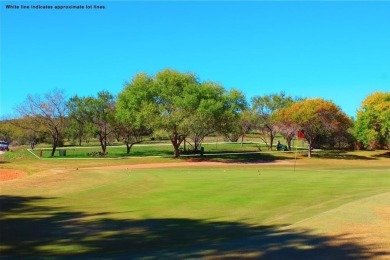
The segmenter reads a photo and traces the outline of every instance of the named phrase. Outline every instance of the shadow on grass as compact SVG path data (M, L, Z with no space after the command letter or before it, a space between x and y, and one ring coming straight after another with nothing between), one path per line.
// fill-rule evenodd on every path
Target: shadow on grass
M173 151L157 150L147 150L143 151L143 150L134 151L132 150L128 155L125 148L119 151L115 151L109 150L106 155L100 155L101 151L97 149L91 150L79 150L74 148L72 149L64 149L68 152L65 157L59 155L57 151L53 157L49 156L49 152L45 152L43 158L70 158L81 159L79 158L88 159L95 159L97 158L102 159L106 158L108 159L123 158L146 157L152 157L156 156L167 157L173 157Z
M272 153L274 154L268 153L235 153L233 152L229 154L228 152L219 154L218 153L211 155L206 154L202 157L193 157L188 159L191 161L208 161L215 162L236 163L265 163L277 161L282 160L293 160L294 158L289 157L282 153Z
M7 164L11 162L7 161L6 161L2 159L0 159L0 164Z
M369 156L365 156L353 154L350 153L345 151L328 151L324 150L324 151L317 152L313 152L312 157L316 158L329 159L334 159L353 160L375 160L377 159Z
M374 155L374 157L379 158L390 158L390 151L388 152L386 152Z
M167 150L137 150L133 149L128 155L125 151L121 153L116 154L121 157L129 157L127 158L136 157L160 156L167 157L172 156L173 158L173 151Z
M146 219L140 220L126 219L118 213L119 219L112 219L113 213L92 213L66 211L66 208L41 206L51 199L40 197L1 196L0 239L1 244L0 251L2 257L11 257L15 258L30 256L36 258L49 257L58 259L65 258L100 258L114 257L159 259L164 258L202 258L206 256L214 256L220 258L251 258L278 259L282 258L291 259L307 258L316 259L354 259L374 258L379 255L384 256L389 252L369 251L369 245L361 245L345 240L343 236L333 237L314 235L310 230L298 229L284 229L280 226L251 226L243 223L233 222L210 221L195 219Z

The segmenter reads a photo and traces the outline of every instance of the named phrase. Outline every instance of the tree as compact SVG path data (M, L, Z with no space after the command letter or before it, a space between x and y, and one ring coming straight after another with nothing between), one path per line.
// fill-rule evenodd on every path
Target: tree
M190 118L195 113L199 103L199 90L200 84L196 76L190 73L181 73L175 70L165 69L165 70L158 72L155 78L153 97L157 111L157 116L154 117L152 121L153 128L163 130L167 133L172 145L174 149L174 157L180 157L180 152L179 147L188 135L190 132Z
M157 113L156 107L154 106L153 91L154 82L153 78L143 73L142 73L135 76L130 83L127 83L124 88L118 96L116 111L116 124L115 129L123 139L126 145L126 151L128 155L133 145L142 142L142 134L149 134L151 131L151 127L150 123L152 119Z
M345 128L341 128L337 131L330 133L322 134L317 137L316 144L317 147L322 149L341 150L353 150L356 146L356 137L355 139L352 133L353 130L350 125L346 125Z
M87 117L94 126L97 136L98 134L100 145L101 145L103 156L106 152L108 141L108 137L112 130L111 125L114 120L115 112L114 114L115 108L115 103L114 96L107 91L102 91L97 94L97 98L90 97L86 99L87 109Z
M32 125L31 119L27 118L18 118L10 119L8 118L0 121L0 139L5 140L14 145L21 145L30 144L31 141L35 141L37 143L45 142L49 136L46 134L41 132L35 131L25 128L19 126L26 125Z
M206 82L199 85L196 89L197 92L195 96L194 103L194 112L185 119L189 129L189 138L194 142L193 150L198 151L205 137L206 136L216 131L217 125L217 118L221 116L223 107L223 99L224 91L223 87L215 83L211 82Z
M223 134L226 139L232 142L237 142L241 137L241 146L243 146L243 138L252 128L254 126L255 118L252 112L248 108L246 100L244 95L239 91L233 89L229 93L229 98L230 102L226 105L224 110L227 112L223 118L217 120L220 124L218 130L219 133Z
M293 100L291 97L287 96L283 91L278 94L274 94L262 96L256 96L251 99L252 103L252 108L256 115L257 113L257 121L256 128L260 131L261 137L260 137L269 148L271 151L273 146L273 142L278 130L272 119L272 115L275 111L279 109L284 108L292 104ZM267 143L269 139L269 144Z
M292 150L292 142L293 138L297 135L297 133L300 129L300 127L294 123L291 119L291 113L292 111L286 108L285 109L281 109L274 112L272 118L273 125L275 126L277 132L281 133L281 134L285 140L286 138L288 150Z
M19 126L23 128L34 132L38 134L43 134L52 138L52 147L51 156L54 156L57 147L61 144L63 131L65 127L67 114L67 109L64 91L55 89L54 91L47 93L42 97L39 95L33 96L29 94L24 102L17 106L15 110L19 117L24 120L19 121Z
M390 92L374 92L367 97L362 103L360 108L357 113L357 119L355 124L354 131L355 136L365 147L376 148L382 148L387 147L387 149L390 149Z
M69 123L66 132L73 140L77 139L79 146L81 146L82 140L87 138L93 136L94 132L92 124L88 119L86 113L86 99L77 96L73 96L75 97L70 98L67 104L69 111Z
M194 151L198 151L205 137L210 134L216 132L230 132L235 126L239 124L239 117L242 110L245 109L246 105L245 97L240 91L233 89L228 92L219 84L212 82L204 82L199 86L198 102L197 107L192 115L188 119L188 123L190 128L190 132L189 136L194 143Z
M228 92L221 86L213 82L205 82L201 83L194 74L188 73L183 73L173 70L166 69L159 72L153 77L143 73L136 75L125 87L118 97L116 118L121 122L122 127L116 127L123 130L123 134L128 135L125 139L130 140L134 143L140 142L140 133L150 133L152 129L155 131L162 131L167 134L174 150L174 157L179 157L180 153L180 146L188 137L192 139L194 143L194 151L198 150L205 136L213 132L220 131L228 125L236 121L240 112L246 105L244 95L240 92L234 89ZM129 141L125 141L128 145L128 150L132 148Z
M316 99L309 99L294 103L290 106L278 113L284 114L285 122L286 125L290 125L304 133L304 137L308 145L308 157L311 157L311 152L314 147L316 139L321 135L335 133L342 129L346 129L352 125L351 119L336 105L332 102L318 98Z
M9 142L10 143L15 140L15 132L19 131L20 128L13 124L12 121L13 120L1 120L0 123L0 140L5 140Z
M72 116L81 120L82 120L91 126L93 131L98 137L102 151L102 154L105 156L107 147L109 134L112 132L112 125L114 120L115 102L113 95L106 91L102 91L98 93L96 98L91 96L89 97L82 97L80 98L76 96L71 98L75 106L72 109Z

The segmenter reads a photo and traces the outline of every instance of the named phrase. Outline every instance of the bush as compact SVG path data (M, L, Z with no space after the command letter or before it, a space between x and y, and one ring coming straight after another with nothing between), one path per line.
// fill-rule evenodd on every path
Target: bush
M106 157L108 154L108 152L104 153L100 151L96 152L95 150L95 152L87 153L87 156L94 157Z

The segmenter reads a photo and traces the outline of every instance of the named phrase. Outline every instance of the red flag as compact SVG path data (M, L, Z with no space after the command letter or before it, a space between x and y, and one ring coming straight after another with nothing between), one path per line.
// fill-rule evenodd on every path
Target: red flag
M304 132L298 131L297 135L299 139L304 139L305 137L303 133Z

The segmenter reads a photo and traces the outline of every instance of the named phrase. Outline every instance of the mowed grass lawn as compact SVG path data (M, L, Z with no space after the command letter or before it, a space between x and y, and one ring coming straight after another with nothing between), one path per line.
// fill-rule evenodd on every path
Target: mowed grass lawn
M137 144L132 147L130 154L126 154L126 147L122 145L107 146L107 153L106 158L147 157L151 157L155 156L162 157L171 157L173 154L173 149L171 143L161 143L157 144ZM102 157L98 155L101 150L100 146L90 147L79 147L75 146L71 147L64 147L58 148L53 157L51 157L51 147L42 147L38 146L32 151L36 156L40 156L40 152L42 151L42 157L47 159L60 158L93 158ZM267 150L264 144L254 143L253 142L245 143L242 147L240 143L234 143L219 142L215 143L207 143L202 145L206 154L223 153L257 152L258 152L262 149ZM187 153L182 151L182 155L199 155L200 152L195 153L189 152ZM60 150L66 150L66 157L60 156ZM187 144L187 150L192 148Z
M0 168L20 168L30 173L26 178L1 182L0 255L14 257L26 256L63 258L70 257L176 258L287 258L336 259L389 257L390 238L385 231L379 240L363 240L353 236L353 230L345 227L349 222L361 226L387 223L382 220L390 215L390 166L388 154L381 152L350 153L333 156L325 154L311 159L300 157L294 170L293 155L278 156L282 162L235 165L230 163L224 165L135 169L130 165L138 162L133 159L96 161L19 159L1 161ZM139 159L141 163L173 162L178 160L149 159L145 161ZM91 166L101 166L94 169L85 168ZM123 165L113 170L113 165Z

